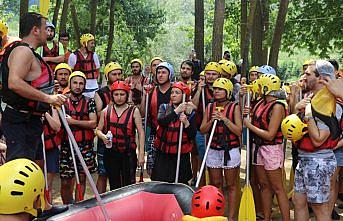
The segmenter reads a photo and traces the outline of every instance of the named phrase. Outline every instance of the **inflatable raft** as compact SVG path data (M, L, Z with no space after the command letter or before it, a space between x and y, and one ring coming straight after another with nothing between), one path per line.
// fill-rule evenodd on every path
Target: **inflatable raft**
M191 212L191 202L193 194L193 190L189 186L182 184L173 184L161 182L146 182L128 186L102 194L101 197L112 221L120 220L121 221L172 221L181 220L183 215L189 215ZM94 198L71 205L67 211L49 218L48 221L103 221L104 217L95 199Z

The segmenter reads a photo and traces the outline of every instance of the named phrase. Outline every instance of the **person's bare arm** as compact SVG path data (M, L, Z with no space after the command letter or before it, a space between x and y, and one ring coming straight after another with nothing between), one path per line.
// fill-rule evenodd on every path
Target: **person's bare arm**
M9 68L9 72L8 85L9 89L21 96L28 99L39 101L55 105L62 105L65 101L66 97L63 95L48 95L34 88L28 84L25 80L29 76L30 71L34 64L34 62L38 62L32 52L28 47L24 46L19 46L13 50L9 57L8 64Z
M314 146L317 147L321 146L328 138L330 135L330 131L328 130L319 130L313 118L312 118L307 122L308 128L308 132L311 140Z
M102 109L103 103L98 93L96 91L95 94L94 99L96 106L97 112L100 112Z
M61 63L65 61L65 56L63 55L59 55L61 56L51 57L43 57L43 60L47 62Z
M56 109L52 109L52 115L51 115L47 112L46 114L45 112L45 117L49 124L52 129L56 132L60 131L61 125L60 121L59 116Z
M67 118L69 125L71 125L82 128L87 129L94 129L97 125L97 117L96 113L89 113L89 120L77 120L70 117L67 117Z
M145 159L144 158L144 154L145 136L144 131L142 123L142 118L138 109L135 109L134 116L134 120L135 124L139 137L139 141L138 158L138 164L143 167Z

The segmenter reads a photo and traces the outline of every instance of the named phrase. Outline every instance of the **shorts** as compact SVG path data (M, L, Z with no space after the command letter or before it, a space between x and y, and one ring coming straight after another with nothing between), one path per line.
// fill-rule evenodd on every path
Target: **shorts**
M68 143L64 142L62 142L60 153L60 175L61 179L69 179L74 177L75 176L74 167L72 156L70 151L69 142ZM80 151L87 166L90 173L93 173L97 171L97 165L95 159L95 153L93 149L93 141L88 141L90 142L83 142L77 143ZM82 166L76 154L75 152L75 154L78 173L84 173Z
M336 156L337 166L339 167L343 167L343 148L342 147L335 150L334 149L335 158Z
M200 131L197 131L196 136L196 145L198 150L198 154L200 159L203 160L205 153L206 146L205 143L205 135L201 134Z
M47 168L47 172L50 173L59 173L59 149L57 148L52 148L54 149L46 150Z
M230 150L229 151L230 158L227 160L227 164L225 167L224 162L224 157L225 151L223 150L219 150L211 149L210 147L206 161L206 166L210 168L215 168L230 169L239 167L241 163L241 156L239 148L234 148Z
M32 160L36 160L36 156L38 148L39 143L41 139L41 135L43 132L43 127L42 122L40 116L31 115L19 112L13 109L6 107L2 117L2 130L6 139L7 150L6 153L6 160L9 161L20 158L24 158Z
M256 146L257 145L253 144L253 164L255 165L264 166L265 171L266 170L275 170L281 168L283 168L284 160L284 155L283 144L269 145L263 145L259 147L257 151L257 155L255 155L255 150Z
M299 158L299 162L295 171L294 188L294 192L306 194L308 203L324 203L329 201L330 191L330 179L334 172L336 168L336 160L334 156L327 158Z
M101 176L106 176L106 170L104 164L104 157L105 147L106 149L104 142L100 139L98 139L97 146L97 156L98 170L98 174Z

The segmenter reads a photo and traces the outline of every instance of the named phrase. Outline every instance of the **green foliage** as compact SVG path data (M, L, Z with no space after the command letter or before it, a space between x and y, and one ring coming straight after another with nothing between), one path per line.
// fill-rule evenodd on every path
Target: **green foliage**
M309 1L301 0L295 0L290 3L287 22L286 20L286 29L283 38L283 49L292 54L297 48L306 48L311 54L318 55L323 58L328 57L331 52L338 49L342 49L343 45L342 30L342 17L343 6L342 1L328 0L313 0Z

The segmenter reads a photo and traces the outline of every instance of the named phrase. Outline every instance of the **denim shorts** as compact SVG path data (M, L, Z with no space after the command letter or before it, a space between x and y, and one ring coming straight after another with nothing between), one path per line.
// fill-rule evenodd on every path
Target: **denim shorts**
M299 162L295 170L294 191L300 193L306 194L308 203L324 203L329 201L330 191L330 179L332 175L333 175L337 165L335 155L327 158L304 158L300 157Z
M98 174L101 176L106 176L106 170L104 164L104 157L105 147L106 149L104 142L100 139L98 139L97 146L97 156L98 170Z

